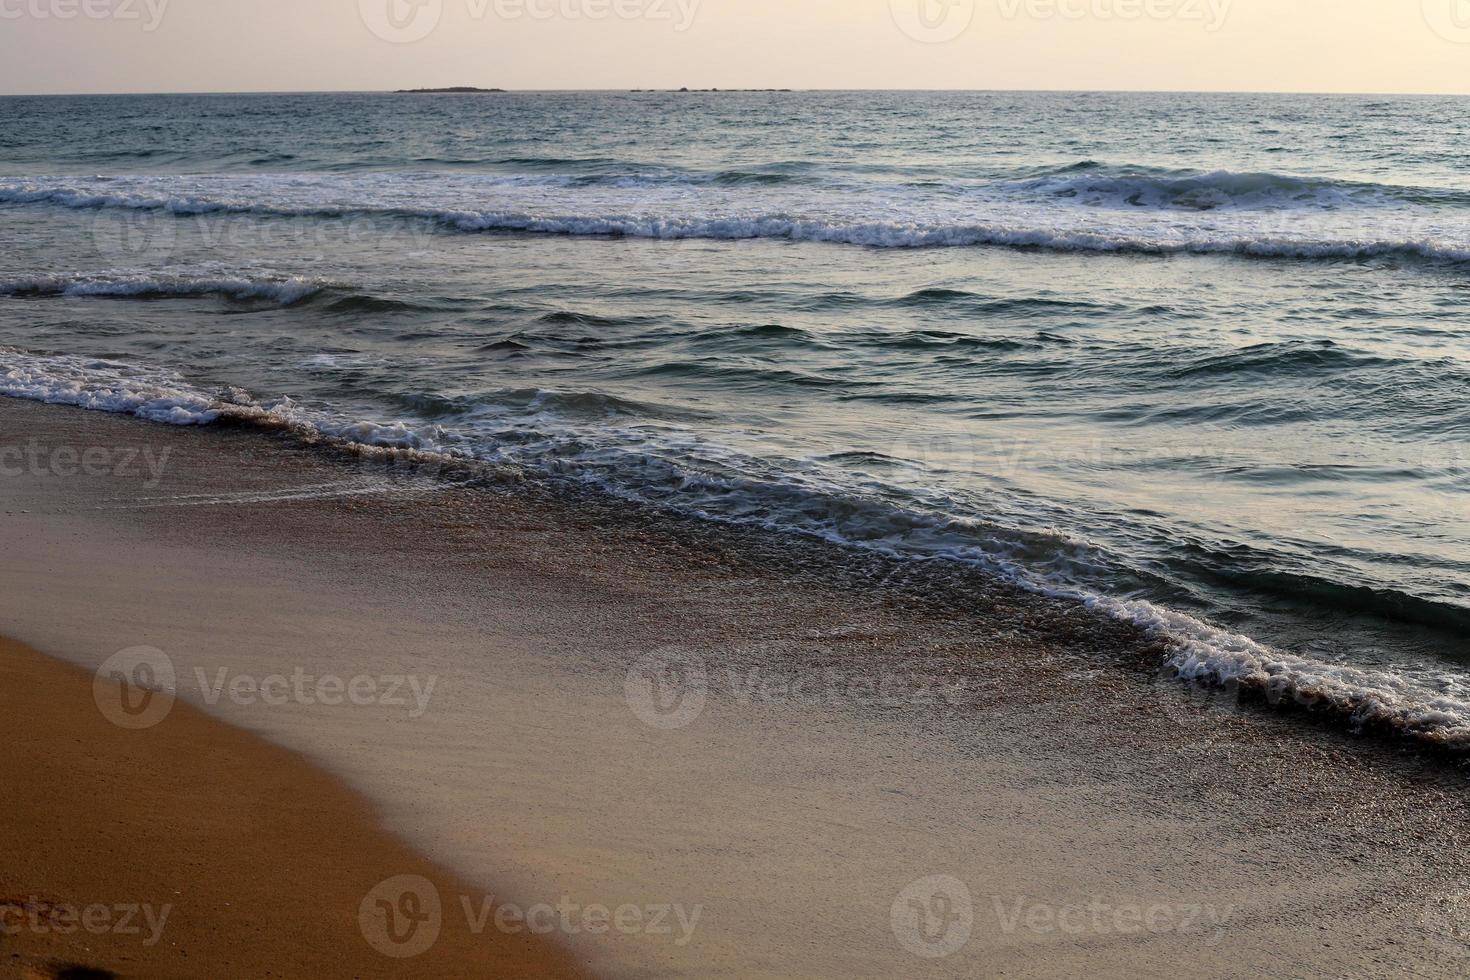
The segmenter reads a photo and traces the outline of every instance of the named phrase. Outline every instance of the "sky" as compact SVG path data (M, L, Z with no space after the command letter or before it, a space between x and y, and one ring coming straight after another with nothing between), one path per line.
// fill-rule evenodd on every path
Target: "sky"
M367 90L455 85L528 89L723 87L1389 92L1470 94L1470 0L0 0L0 94L64 93Z

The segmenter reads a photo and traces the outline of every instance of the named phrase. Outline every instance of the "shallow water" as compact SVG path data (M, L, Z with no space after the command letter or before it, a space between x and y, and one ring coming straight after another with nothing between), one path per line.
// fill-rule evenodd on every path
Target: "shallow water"
M1035 588L1073 595L1167 634L1181 671L1209 676L1287 676L1383 705L1449 737L1470 737L1466 668L1470 663L1470 364L1465 343L1470 276L1469 101L1444 98L937 93L589 94L469 96L176 96L0 100L0 391L190 423L215 419L221 392L350 438L504 460L719 519L765 523L919 558L958 557Z

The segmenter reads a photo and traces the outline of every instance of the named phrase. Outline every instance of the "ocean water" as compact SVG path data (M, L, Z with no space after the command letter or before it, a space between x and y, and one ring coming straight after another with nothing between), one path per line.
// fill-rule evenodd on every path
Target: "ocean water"
M1158 633L1181 677L1262 687L1460 746L1470 742L1470 99L1439 98L1033 93L514 93L480 96L307 95L0 98L0 392L190 425L267 412L345 439L498 461L716 520L755 523L920 560L966 561L1032 589L1075 598Z

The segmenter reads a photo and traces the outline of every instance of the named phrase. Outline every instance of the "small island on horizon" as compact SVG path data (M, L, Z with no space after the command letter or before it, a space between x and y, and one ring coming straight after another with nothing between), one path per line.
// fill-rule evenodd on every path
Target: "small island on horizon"
M503 93L505 89L495 88L481 88L469 86L455 86L453 87L409 89L396 90L394 94L466 94L489 93Z

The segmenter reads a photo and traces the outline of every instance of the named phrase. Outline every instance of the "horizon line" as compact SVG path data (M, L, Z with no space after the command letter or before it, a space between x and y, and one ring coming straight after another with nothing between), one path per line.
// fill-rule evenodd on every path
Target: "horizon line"
M1002 88L804 88L781 86L750 86L665 88L609 87L587 88L507 88L495 86L481 92L457 94L574 94L578 93L661 94L765 93L776 94L816 93L978 93L1001 94L1200 95L1411 97L1416 98L1470 98L1470 92L1265 90L1237 89L1147 89ZM456 93L420 93L410 89L291 89L166 91L70 92L0 93L0 98L40 98L190 96L240 96L446 94ZM452 86L424 86L432 89Z

